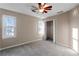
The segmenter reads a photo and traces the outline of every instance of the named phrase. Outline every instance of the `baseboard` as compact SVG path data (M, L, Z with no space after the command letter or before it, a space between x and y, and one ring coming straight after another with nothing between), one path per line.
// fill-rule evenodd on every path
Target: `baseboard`
M57 44L64 47L71 49L73 49L66 44L67 43L56 42L56 44Z
M71 49L76 53L79 54L79 53L74 50L70 47L68 46L64 43L55 42L57 43L55 44L57 44L64 47ZM63 44L64 44L64 45L63 46Z
M34 42L41 40L43 39L36 39L38 40L34 40L26 42L19 44L11 46L6 47L4 48L0 48L0 51L10 48L15 47L22 45L27 44Z

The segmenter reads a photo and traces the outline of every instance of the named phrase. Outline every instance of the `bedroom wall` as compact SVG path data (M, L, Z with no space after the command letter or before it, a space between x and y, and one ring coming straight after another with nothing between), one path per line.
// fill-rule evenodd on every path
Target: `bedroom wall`
M71 42L70 43L70 44L75 51L78 52L79 52L79 6L76 7L70 11L70 22L69 20L70 24L70 30L69 33L70 31L70 36L69 37ZM74 33L73 34L73 32L74 32ZM74 36L73 37L73 35L74 35Z
M0 47L3 48L15 45L19 44L30 41L37 40L41 38L38 34L37 29L37 24L39 20L40 19L27 15L26 15L19 13L7 10L3 9L0 9L0 30L2 30L2 25L1 24L2 20L2 16L5 15L15 16L16 18L16 38L8 39L1 39L1 35L0 38ZM1 32L0 31L0 33L1 33ZM2 44L1 45L1 43L2 43Z
M52 16L46 19L46 21L50 21L54 19L56 20L56 31L55 29L56 33L56 43L59 44L60 44L64 46L69 47L69 15L68 17L69 13L70 12L65 12L67 13L59 14L61 15Z
M79 10L79 6L76 7L69 11L62 14L57 15L49 17L43 20L48 21L50 21L54 19L56 20L56 44L61 44L59 45L65 46L71 48L77 52L79 52ZM73 40L73 36L72 38L73 34L77 39L78 36L78 39L74 41ZM74 31L74 35L73 32L73 28L77 30ZM77 49L78 51L76 51ZM73 49L73 47L74 47L74 48Z

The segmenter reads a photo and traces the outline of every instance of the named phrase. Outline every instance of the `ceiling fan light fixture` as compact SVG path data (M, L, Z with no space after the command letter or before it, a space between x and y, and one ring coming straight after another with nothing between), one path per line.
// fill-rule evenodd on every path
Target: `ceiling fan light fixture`
M40 11L41 13L45 10L43 9L39 9L39 13Z

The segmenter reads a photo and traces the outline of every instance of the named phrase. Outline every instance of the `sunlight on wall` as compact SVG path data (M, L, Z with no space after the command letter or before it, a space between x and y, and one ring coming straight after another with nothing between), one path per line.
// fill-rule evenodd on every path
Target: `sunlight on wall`
M72 38L76 39L77 41L78 39L78 29L77 28L73 28L72 31Z
M78 28L72 28L72 36L73 44L73 48L77 53L78 51Z

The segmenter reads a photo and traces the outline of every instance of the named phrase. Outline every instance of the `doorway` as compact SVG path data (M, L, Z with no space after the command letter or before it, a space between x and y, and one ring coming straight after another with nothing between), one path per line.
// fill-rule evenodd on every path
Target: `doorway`
M47 33L46 40L51 41L53 41L53 21L47 21L46 24L47 30L47 32L46 35Z

